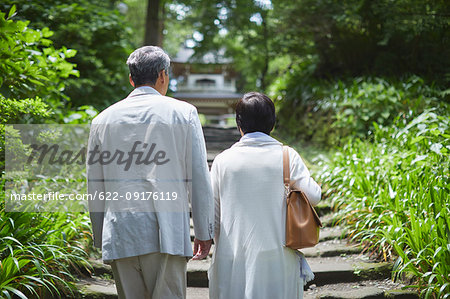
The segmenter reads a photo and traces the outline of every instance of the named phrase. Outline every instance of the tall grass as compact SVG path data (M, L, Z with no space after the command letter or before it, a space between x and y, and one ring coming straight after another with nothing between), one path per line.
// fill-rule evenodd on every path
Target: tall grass
M397 278L402 274L413 275L415 281L414 285L425 298L450 298L450 205L449 194L450 162L449 158L450 146L449 114L447 109L442 117L433 110L427 110L410 121L399 117L392 125L383 127L373 123L373 140L353 139L349 141L326 163L322 164L320 176L328 188L327 195L331 197L337 212L337 219L349 225L352 240L362 242L368 251L376 254L386 260L395 260L393 278Z
M64 294L72 294L74 286L72 282L74 279L72 274L88 266L86 248L90 243L89 220L85 214L55 213L27 213L5 212L4 203L0 203L0 298L24 298L33 297L37 298L60 297Z

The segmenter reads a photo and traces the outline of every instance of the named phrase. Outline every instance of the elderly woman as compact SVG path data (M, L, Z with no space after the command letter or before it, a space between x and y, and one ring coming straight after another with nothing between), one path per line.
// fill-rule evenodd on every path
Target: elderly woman
M303 298L303 285L314 277L302 254L284 246L285 236L285 222L286 204L284 194L282 144L269 135L275 123L275 110L273 102L264 94L252 92L246 94L238 103L236 109L236 121L242 136L241 140L215 158L211 171L211 177L216 206L216 224L215 249L209 273L210 298L238 299L243 298ZM321 188L312 178L300 155L293 149L289 147L290 165L290 177L296 187L306 194L312 205L317 205L321 196Z

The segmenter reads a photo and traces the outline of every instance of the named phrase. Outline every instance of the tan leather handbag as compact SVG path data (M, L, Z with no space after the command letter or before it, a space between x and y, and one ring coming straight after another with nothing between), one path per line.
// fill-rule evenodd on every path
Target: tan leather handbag
M294 189L290 179L289 156L288 147L283 145L283 169L284 183L286 190L287 198L286 221L286 247L293 249L300 249L314 246L318 243L319 237L319 230L322 224L316 212L309 202L309 201L303 191Z

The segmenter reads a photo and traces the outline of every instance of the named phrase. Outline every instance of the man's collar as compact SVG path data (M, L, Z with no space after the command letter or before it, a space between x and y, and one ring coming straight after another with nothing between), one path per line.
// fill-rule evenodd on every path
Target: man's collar
M148 86L141 86L136 88L129 94L128 98L129 97L133 97L146 94L157 95L161 95L157 90L152 87Z

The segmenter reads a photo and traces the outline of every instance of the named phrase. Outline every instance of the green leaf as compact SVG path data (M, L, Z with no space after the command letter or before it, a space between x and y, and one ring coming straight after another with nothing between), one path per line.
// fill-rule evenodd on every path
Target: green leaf
M75 56L77 53L77 51L73 49L69 49L65 51L65 54L66 58L70 58Z
M434 152L439 155L443 155L441 153L441 148L444 146L440 143L435 143L431 145L430 150Z
M19 297L23 299L28 299L22 292L17 289L7 286L4 286L3 288L13 293Z
M414 138L410 141L410 144L414 144L424 139L426 137L424 136L418 136Z
M11 8L8 15L7 19L11 19L14 15L15 17L16 11L16 5L14 4Z
M440 289L439 292L438 296L440 296L446 293L443 293L447 291L446 290L450 285L450 283L446 282L448 283L443 284Z
M7 290L3 290L2 293L7 297L5 298L11 299L11 296Z
M40 277L43 278L43 272L40 262L37 260L33 260L33 262L35 266L38 271Z

